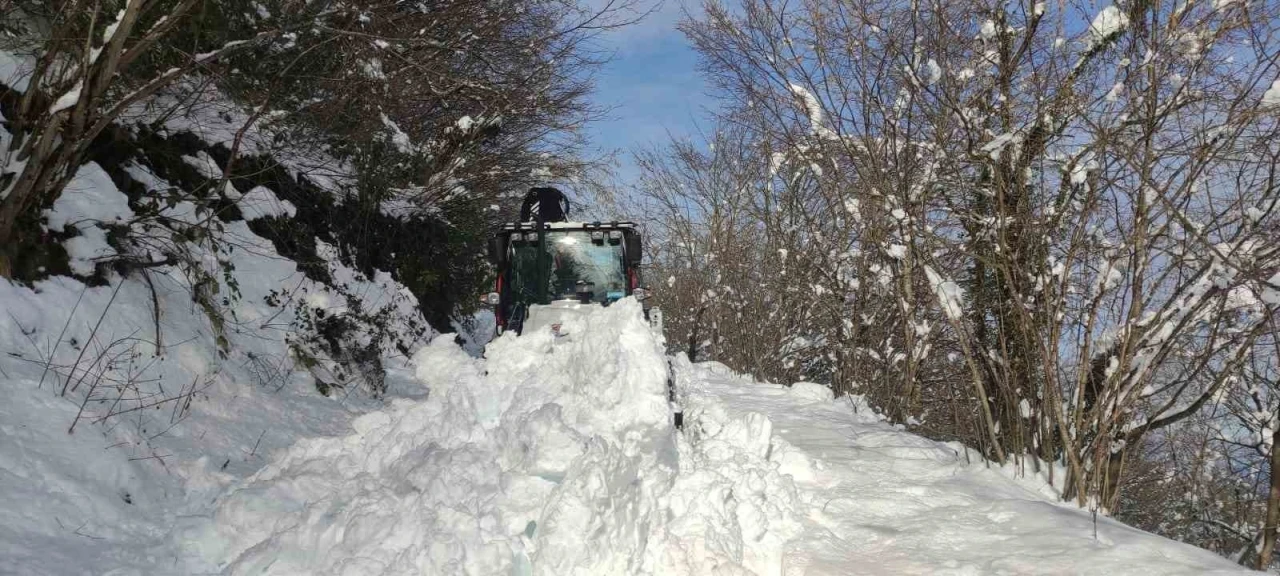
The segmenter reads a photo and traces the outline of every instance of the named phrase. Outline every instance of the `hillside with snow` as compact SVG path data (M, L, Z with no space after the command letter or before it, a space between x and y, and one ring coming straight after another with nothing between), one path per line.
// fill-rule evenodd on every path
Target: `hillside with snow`
M1280 2L938 2L567 0L93 0L0 0L0 576L201 574L786 576L856 574L1222 574L1275 569L1280 537L1280 28ZM524 225L570 208L569 218L610 222L549 226L565 243L605 247L588 259L563 258L561 242ZM551 304L563 322L529 312ZM636 117L610 125L613 109ZM662 309L656 329L641 314Z
M138 451L104 446L114 432L87 427L70 438L63 427L75 410L34 370L8 358L3 365L19 395L4 408L5 445L0 451L5 569L24 574L537 574L541 575L1098 574L1230 574L1239 568L1208 552L1164 539L1060 503L1044 480L989 466L957 445L929 441L888 424L856 397L833 398L827 388L805 382L789 387L751 382L718 365L670 361L685 416L684 430L674 428L667 399L668 359L631 299L562 325L561 333L507 334L489 344L484 359L469 355L446 335L417 350L407 370L396 370L389 404L350 419L357 407L285 390L252 392L221 410L195 408L187 433L219 434L235 463L172 451L170 459L125 457ZM51 284L27 302L56 302L75 292ZM267 446L253 445L254 423L273 421ZM174 363L190 368L202 358L178 358Z

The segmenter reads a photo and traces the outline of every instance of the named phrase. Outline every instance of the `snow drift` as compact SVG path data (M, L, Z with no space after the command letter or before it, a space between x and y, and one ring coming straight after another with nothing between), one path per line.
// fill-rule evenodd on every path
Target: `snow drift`
M504 337L489 345L487 361L472 358L443 336L415 355L416 373L429 392L425 401L398 400L386 410L355 419L351 436L303 440L222 497L209 517L184 521L170 543L191 572L242 574L622 574L643 572L648 539L663 520L658 498L668 491L676 466L676 452L666 397L666 366L661 349L649 334L635 302L627 301L563 326L560 339L548 332Z
M750 382L715 364L674 363L687 418L684 432L673 430L666 400L667 363L633 301L627 300L564 325L558 338L548 331L500 338L489 346L487 359L474 359L442 336L414 356L416 375L428 392L425 400L398 400L386 410L359 417L346 437L303 439L217 499L209 514L185 519L152 554L189 572L235 574L697 575L940 574L1180 574L1235 573L1237 568L1217 556L1100 518L1096 524L1086 512L1056 502L1044 481L966 461L959 446L933 442L889 426L856 398L834 399L822 385L803 383L788 387Z

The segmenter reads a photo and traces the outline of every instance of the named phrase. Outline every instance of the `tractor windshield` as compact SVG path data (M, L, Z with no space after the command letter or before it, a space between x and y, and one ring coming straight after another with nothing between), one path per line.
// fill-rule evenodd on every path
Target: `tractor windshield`
M538 288L539 278L546 282L546 295L550 300L575 299L578 280L592 284L594 302L603 302L624 297L627 281L623 261L624 254L622 243L611 244L607 241L594 244L588 231L551 230L545 236L547 247L544 255L536 242L513 243L509 283L512 289L530 302L540 297Z

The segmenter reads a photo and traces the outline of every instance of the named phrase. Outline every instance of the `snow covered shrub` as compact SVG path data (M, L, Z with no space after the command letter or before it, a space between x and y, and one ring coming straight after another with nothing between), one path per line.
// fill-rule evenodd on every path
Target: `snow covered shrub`
M246 249L226 229L227 223L245 220L249 229L272 242L280 254L296 261L304 275L326 289L328 295L272 289L263 299L266 305L292 311L288 339L295 358L316 377L317 387L324 393L358 383L377 396L384 392L382 358L387 355L406 356L430 328L422 322L414 295L386 292L398 274L393 266L389 275L377 266L386 263L368 258L367 253L393 247L374 234L360 245L349 244L345 226L358 221L331 193L308 183L305 178L291 179L280 165L268 156L245 157L239 161L245 175L228 178L222 175L229 157L224 147L206 145L188 134L180 133L168 138L150 134L136 145L142 164L132 164L117 173L139 193L137 214L131 229L136 233L122 238L121 253L135 255L128 266L148 268L142 256L149 251L151 261L179 267L189 275L193 302L204 311L225 354L227 323L236 323L235 304L241 297L236 272L236 251ZM207 214L191 222L166 216L168 210L182 204L193 206L195 214ZM163 192L148 189L136 180L149 174L172 185ZM404 223L392 220L376 228L381 233ZM273 189L289 191L276 196Z
M105 283L109 274L150 276L150 271L174 266L185 275L193 303L207 318L225 355L237 323L236 251L249 249L227 229L242 219L317 281L337 289L330 264L357 271L367 282L378 282L379 270L409 287L430 323L442 327L470 309L488 270L480 257L487 230L511 206L509 195L542 174L572 175L578 168L576 130L591 112L585 101L590 80L572 70L594 64L582 43L615 19L568 0L498 3L483 0L411 4L389 0L362 0L335 5L284 0L234 0L219 2L112 0L58 5L22 0L4 7L15 74L0 96L7 131L0 201L0 276L32 282L51 274L72 273L92 283ZM58 209L67 186L77 179L102 177L130 197L113 212ZM377 341L406 354L405 339L365 334L356 348L335 344L363 330L329 317L326 349L349 361ZM334 248L332 261L316 256L322 242Z
M586 101L591 78L578 72L595 64L586 40L617 22L617 10L596 11L573 0L498 3L480 0L440 3L407 3L396 0L359 0L340 4L283 0L229 0L221 2L114 0L52 4L31 0L6 3L5 21L20 38L12 38L17 74L3 90L10 134L0 182L0 276L10 277L21 247L40 241L21 225L57 198L89 154L90 144L113 123L144 121L156 130L191 111L209 87L245 107L222 118L230 174L241 153L261 151L259 125L274 123L273 138L299 148L319 150L342 165L324 166L331 184L360 177L388 183L376 191L380 209L436 215L449 202L465 198L480 208L505 203L505 192L525 186L538 174L570 176L582 166L576 159L579 127L593 113ZM389 147L398 159L379 149Z

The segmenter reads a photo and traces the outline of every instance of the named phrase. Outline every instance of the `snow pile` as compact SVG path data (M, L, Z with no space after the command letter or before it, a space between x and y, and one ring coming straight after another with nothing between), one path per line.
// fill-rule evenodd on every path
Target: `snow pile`
M266 217L295 217L298 209L289 201L279 199L272 190L258 185L245 194L237 204L245 219L250 221Z
M666 399L666 369L660 346L651 338L634 301L625 301L578 320L566 321L559 339L550 333L508 335L489 345L489 361L474 359L443 336L415 355L416 373L429 392L426 401L397 401L388 410L356 419L350 436L303 440L221 498L210 516L184 522L169 543L184 571L234 574L637 574L653 524L662 520L656 498L667 491L677 460Z
M671 521L655 538L653 571L645 574L701 575L712 574L778 576L794 573L795 563L787 559L790 540L802 534L802 511L793 476L787 474L780 462L794 459L788 445L774 436L772 420L760 413L733 413L723 404L694 402L692 412L686 411L686 435L680 439L680 473L665 500Z
M284 126L288 114L281 110L269 110L256 117L255 112L235 104L212 83L197 77L180 80L154 96L131 105L122 116L119 123L128 126L138 125L159 126L163 135L191 133L210 145L220 144L229 149L238 144L238 156L269 155L296 178L305 177L310 183L330 192L339 193L355 185L355 168L347 161L338 159L319 146L311 145L290 133ZM222 171L215 163L205 162L198 156L183 159L210 178L222 178Z
M1 364L12 387L0 414L0 530L0 555L25 574L98 573L342 574L559 575L783 576L845 574L857 566L888 574L1235 574L1236 566L1208 552L1163 539L1058 502L1045 481L967 460L962 446L929 441L887 424L858 398L835 398L820 384L773 385L750 382L720 365L671 360L686 419L682 433L672 427L666 395L667 360L632 299L565 319L558 337L547 330L504 336L489 344L486 359L475 358L443 335L413 355L413 382L401 377L391 391L401 396L387 407L350 419L351 409L292 386L277 392L236 383L251 376L229 361L212 378L214 403L200 402L164 442L147 439L167 422L122 420L111 430L86 425L74 437L61 433L79 405L52 392L60 377L41 382L37 362L12 361ZM112 333L138 333L147 322L147 296L134 285L88 289L63 277L40 284L38 293L0 283L0 299L25 305L1 334L8 348L27 338L38 343L77 306L100 310L116 296L108 322ZM209 372L219 361L212 347L186 346L159 368L166 383ZM175 338L200 338L200 320L176 312L164 320ZM209 453L193 458L194 445Z
M167 540L148 551L154 562L178 572L235 574L696 575L774 576L844 574L861 565L885 574L1238 573L1232 564L1210 553L1126 527L1058 502L1046 482L966 460L961 446L922 439L885 422L856 397L836 399L821 385L803 382L790 387L751 382L718 365L673 360L686 423L683 433L672 429L665 397L666 364L634 301L628 300L566 321L557 337L548 330L498 338L478 360L441 336L414 356L415 372L428 393L425 400L398 400L389 409L357 418L347 436L304 439L216 499L210 512L181 520Z

